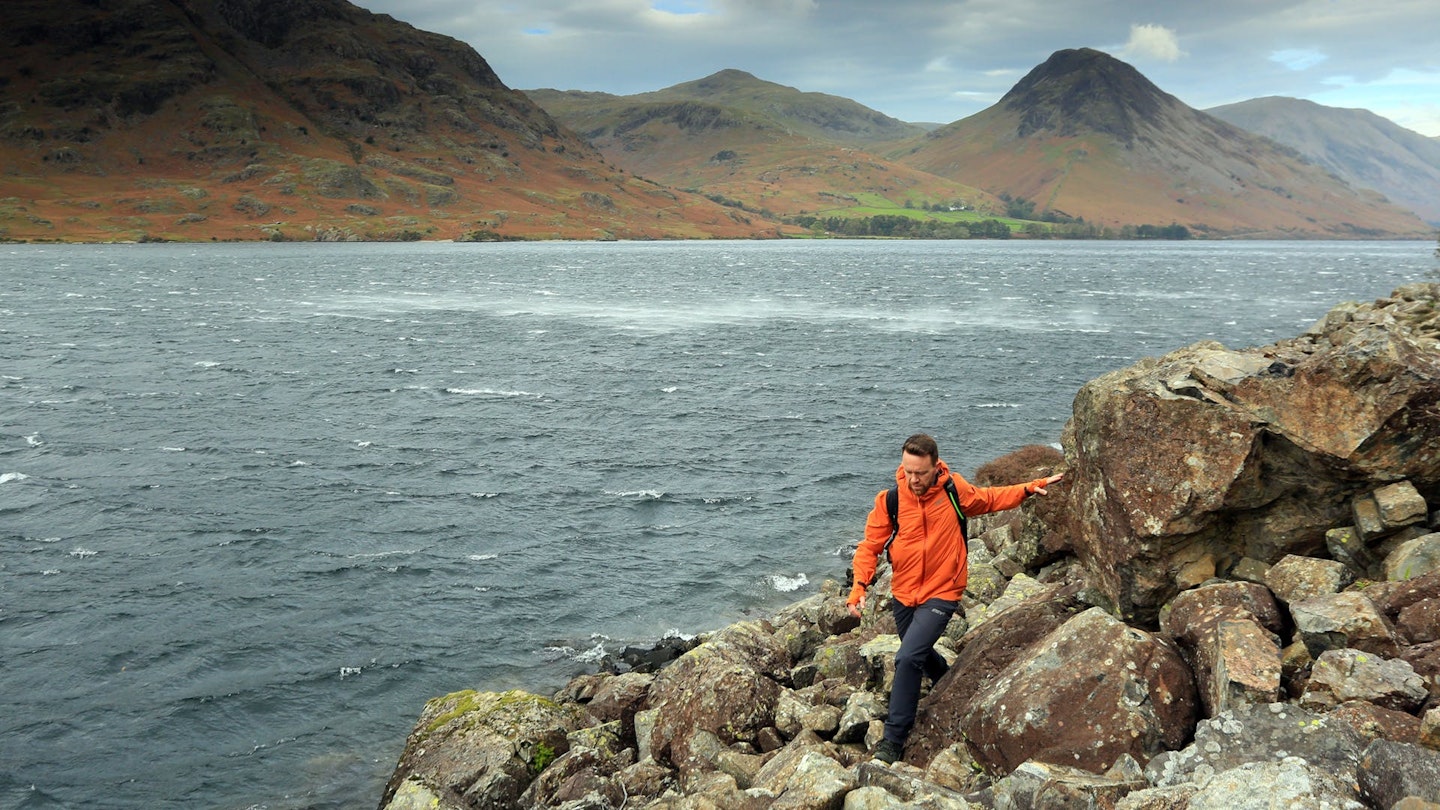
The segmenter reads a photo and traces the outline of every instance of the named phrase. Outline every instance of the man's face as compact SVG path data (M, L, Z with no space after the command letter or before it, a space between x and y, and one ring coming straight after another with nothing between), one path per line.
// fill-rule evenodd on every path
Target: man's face
M938 473L938 468L929 456L912 454L907 452L902 454L902 468L905 474L907 484L913 493L918 497L923 496L935 483Z

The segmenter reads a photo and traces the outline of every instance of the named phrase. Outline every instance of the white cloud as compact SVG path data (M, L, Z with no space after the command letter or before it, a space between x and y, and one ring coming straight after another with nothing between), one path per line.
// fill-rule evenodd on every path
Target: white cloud
M1285 49L1272 52L1269 57L1270 61L1277 63L1293 71L1304 71L1327 60L1327 55L1314 49Z
M1176 62L1184 55L1179 46L1178 38L1175 31L1160 25L1144 24L1131 24L1129 39L1122 51L1126 58L1151 59L1166 62Z

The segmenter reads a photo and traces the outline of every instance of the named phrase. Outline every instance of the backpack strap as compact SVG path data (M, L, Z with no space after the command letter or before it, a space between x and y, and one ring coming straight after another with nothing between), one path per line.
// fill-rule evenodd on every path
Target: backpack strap
M888 489L885 496L887 514L890 520L892 531L890 536L886 541L880 553L888 559L889 549L898 534L898 492L899 484ZM968 522L959 503L957 489L952 478L946 478L943 488L956 513L963 543L968 540ZM872 576L871 584L875 580Z

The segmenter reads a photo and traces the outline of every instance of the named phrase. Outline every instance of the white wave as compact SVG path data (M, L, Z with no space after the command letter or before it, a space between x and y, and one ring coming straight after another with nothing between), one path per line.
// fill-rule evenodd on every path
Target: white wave
M679 390L677 386L669 386L661 389L663 393L673 393Z
M369 441L360 440L355 442L355 446L358 448L367 448L371 447L373 443Z
M623 498L635 498L643 500L657 500L663 497L665 492L657 490L614 491L605 490L605 494L612 495Z
M14 481L21 481L26 480L30 477L25 474L17 472L10 472L6 473L0 474L0 484L8 483Z
M475 554L469 555L467 559L474 562L477 562L493 560L498 558L498 554L491 553L489 554Z
M214 361L196 361L193 365L204 368L210 368L219 367L222 363Z
M68 553L70 556L82 559L97 556L99 552L92 550L81 547L80 546Z
M501 397L510 398L532 398L537 399L542 398L543 394L519 390L501 390L482 388L468 388L448 387L442 390L446 393L460 395Z
M804 573L800 573L794 577L788 577L781 575L770 575L768 579L772 587L777 591L784 593L792 592L801 588L809 584L808 578Z
M45 444L38 434L33 434L24 437L28 446L35 447Z
M474 493L470 493L470 497L478 499L488 499L498 497L500 493L476 492Z
M295 460L285 466L292 468L299 467L309 467L311 463L300 460Z
M1023 405L1011 403L982 403L970 407L985 409L1002 408L1018 409L1024 407Z
M58 575L62 573L59 569L46 569L41 572L42 576Z
M158 449L164 452L186 452L188 448L181 446L164 446Z

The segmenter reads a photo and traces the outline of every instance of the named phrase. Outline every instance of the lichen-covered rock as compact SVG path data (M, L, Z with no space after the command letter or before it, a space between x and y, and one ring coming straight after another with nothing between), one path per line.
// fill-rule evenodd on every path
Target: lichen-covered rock
M1289 756L1296 756L1325 771L1353 778L1366 743L1355 730L1342 721L1284 703L1277 703L1267 706L1243 705L1199 723L1193 742L1182 750L1163 753L1150 761L1145 768L1147 779L1156 787L1168 787L1188 782L1203 783L1215 775L1252 762L1277 762Z
M1386 557L1383 567L1386 578L1391 581L1403 581L1434 572L1440 572L1440 533L1430 533L1402 543Z
M1187 810L1272 810L1276 808L1292 808L1310 810L1365 810L1353 780L1318 767L1298 757L1287 757L1277 762L1253 762L1218 774L1203 783L1186 805Z
M1296 603L1315 596L1338 593L1354 579L1353 573L1340 562L1291 554L1287 555L1269 569L1266 576L1266 584L1276 597L1287 603Z
M1360 701L1350 701L1331 711L1328 716L1345 722L1355 729L1367 743L1376 739L1386 739L1397 742L1416 743L1419 739L1421 719L1405 712L1382 708L1372 703Z
M1007 773L1029 759L1098 771L1107 770L1121 755L1128 754L1142 762L1182 744L1194 727L1198 711L1193 676L1176 649L1162 639L1126 625L1097 607L1078 615L1028 649L990 683L979 686L960 723L978 761L992 773Z
M1297 630L1312 658L1317 658L1327 650L1353 648L1387 657L1396 657L1402 645L1391 624L1364 593L1350 591L1341 593L1316 596L1291 605L1290 611Z
M656 712L647 753L661 763L672 761L672 746L699 730L713 732L725 745L740 740L754 741L760 730L774 725L774 711L782 689L777 680L791 667L783 645L765 632L760 623L750 622L731 626L684 655L657 675L650 691L649 704Z
M1355 649L1327 650L1314 663L1308 685L1300 701L1303 707L1324 711L1349 701L1365 701L1384 708L1407 712L1417 709L1429 695L1423 680L1405 660L1387 659Z
M503 693L462 691L429 702L412 732L380 804L384 808L404 787L408 802L428 792L439 798L442 807L453 805L459 807L482 806L501 808L516 806L519 797L551 757L567 752L568 734L588 724L584 714L575 704L562 704L517 690Z

